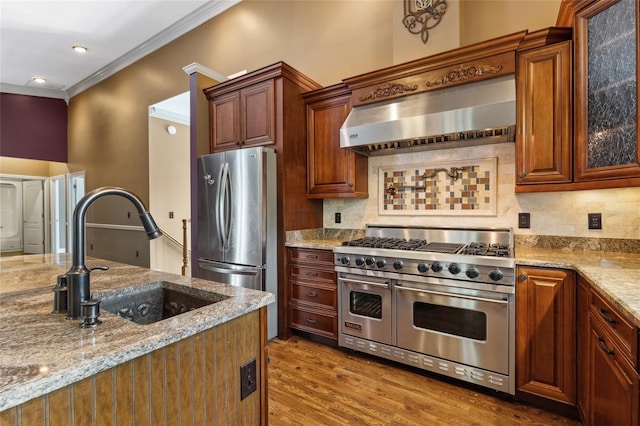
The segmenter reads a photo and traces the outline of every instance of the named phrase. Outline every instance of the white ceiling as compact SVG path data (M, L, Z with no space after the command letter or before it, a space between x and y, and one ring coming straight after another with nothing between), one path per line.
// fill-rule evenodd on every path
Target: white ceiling
M67 1L47 0L0 0L0 91L5 92L67 99L99 82L217 15L241 0L71 0ZM80 44L89 49L84 55L73 51L72 46ZM43 86L31 80L36 76L46 77L47 81Z

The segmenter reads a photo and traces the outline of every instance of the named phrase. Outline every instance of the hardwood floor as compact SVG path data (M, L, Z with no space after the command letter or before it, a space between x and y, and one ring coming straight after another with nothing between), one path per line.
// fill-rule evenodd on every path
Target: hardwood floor
M329 347L295 336L286 341L274 340L269 343L269 425L499 425L579 425L577 421L544 411L532 406L495 396L490 390L478 390L441 380L434 375L416 371L354 352Z

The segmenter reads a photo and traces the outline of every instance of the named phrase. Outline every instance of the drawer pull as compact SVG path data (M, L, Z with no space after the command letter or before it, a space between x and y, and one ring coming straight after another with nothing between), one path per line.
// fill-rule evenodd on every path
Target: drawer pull
M308 259L316 259L319 257L316 255L312 255L310 254L305 257Z
M319 274L316 272L307 272L306 275L310 277L312 276L316 276Z
M317 292L312 291L307 293L307 296L313 298L317 298L318 296Z
M317 320L309 318L307 318L306 321L311 324L317 324Z
M604 321L610 324L615 324L616 321L612 318L608 316L606 311L602 308L599 308L599 313L601 317L602 317Z
M607 355L612 356L614 353L614 351L608 348L605 343L604 341L605 340L600 337L598 337L598 344L600 347Z

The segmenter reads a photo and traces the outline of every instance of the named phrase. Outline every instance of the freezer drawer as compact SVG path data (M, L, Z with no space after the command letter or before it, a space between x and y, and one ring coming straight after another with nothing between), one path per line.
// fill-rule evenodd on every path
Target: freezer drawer
M258 290L265 290L264 283L264 268L229 264L201 259L199 259L198 264L197 277L227 284L234 286L248 288Z

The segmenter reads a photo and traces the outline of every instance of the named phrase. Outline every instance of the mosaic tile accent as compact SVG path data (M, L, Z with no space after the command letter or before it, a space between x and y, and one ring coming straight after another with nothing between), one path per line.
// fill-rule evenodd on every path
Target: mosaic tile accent
M455 162L407 165L379 168L379 215L496 215L497 158L487 158L485 159L472 159Z

